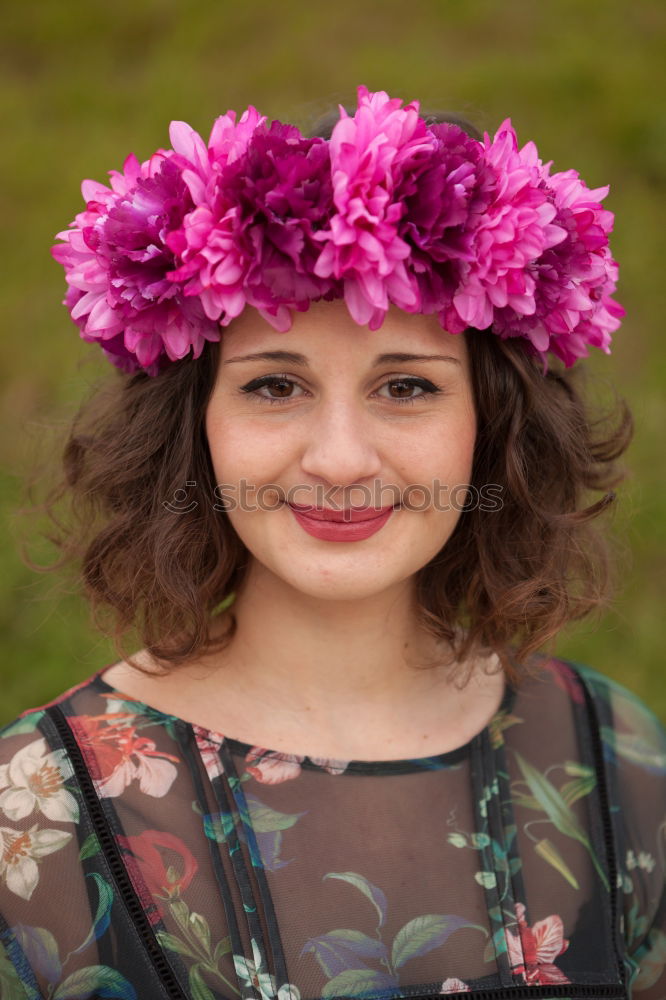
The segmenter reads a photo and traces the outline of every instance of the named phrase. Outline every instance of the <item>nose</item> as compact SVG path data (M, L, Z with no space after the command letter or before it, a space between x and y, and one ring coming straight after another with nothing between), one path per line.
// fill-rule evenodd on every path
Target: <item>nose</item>
M323 480L326 486L350 487L355 484L369 486L368 478L378 476L383 466L371 425L372 417L350 401L339 398L320 403L308 424L306 441L301 460L302 471L307 476ZM351 504L359 505L360 501L352 495Z

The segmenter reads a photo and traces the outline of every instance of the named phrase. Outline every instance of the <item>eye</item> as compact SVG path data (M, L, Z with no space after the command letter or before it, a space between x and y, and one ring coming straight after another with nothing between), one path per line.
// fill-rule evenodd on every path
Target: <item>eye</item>
M397 395L391 393L387 396L382 396L400 404L409 403L413 403L418 399L422 399L441 392L441 389L428 380L421 378L409 377L393 378L385 383L381 388L390 387L390 391L397 390ZM416 394L412 391L416 389L420 391Z
M287 375L263 375L240 387L240 392L273 405L279 405L298 398L291 390L304 388ZM387 386L399 386L398 391L412 393L408 395L396 396L390 395L380 397L398 405L413 404L418 400L436 395L442 391L440 387L423 378L415 378L411 377L391 378L381 386L382 390ZM278 394L269 396L259 390L265 389L269 392ZM416 395L412 394L414 389L422 390Z
M293 389L303 389L294 380L285 375L272 375L258 377L240 388L241 392L254 396L266 401L270 404L285 402L297 397L299 393L294 394ZM259 391L265 388L269 394Z

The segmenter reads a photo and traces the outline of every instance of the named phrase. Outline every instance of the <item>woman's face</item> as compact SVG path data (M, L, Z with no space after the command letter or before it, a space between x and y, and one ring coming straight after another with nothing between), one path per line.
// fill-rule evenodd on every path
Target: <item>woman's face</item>
M226 515L249 551L269 573L314 598L355 600L377 594L409 578L441 550L454 530L467 496L464 486L471 482L476 423L465 338L442 330L435 316L409 315L392 306L381 329L373 332L353 322L342 301L313 303L305 313L295 313L291 331L278 333L254 310L248 309L223 331L218 374L206 413L206 429L219 497L232 501Z

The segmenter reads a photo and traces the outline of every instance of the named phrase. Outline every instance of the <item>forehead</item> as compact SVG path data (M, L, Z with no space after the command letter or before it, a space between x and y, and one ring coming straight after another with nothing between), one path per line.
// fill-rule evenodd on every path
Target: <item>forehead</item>
M253 307L248 307L221 332L221 361L225 362L254 353L279 350L297 352L314 361L371 363L381 354L414 353L453 357L465 368L467 361L467 348L464 334L452 334L442 328L436 315L409 314L391 305L379 330L371 330L354 322L343 300L326 301L312 302L306 312L293 312L292 328L285 332L277 331Z

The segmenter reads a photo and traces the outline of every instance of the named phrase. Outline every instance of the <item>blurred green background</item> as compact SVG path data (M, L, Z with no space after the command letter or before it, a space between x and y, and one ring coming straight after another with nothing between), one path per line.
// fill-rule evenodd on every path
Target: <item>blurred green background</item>
M36 537L36 526L15 515L21 483L41 449L53 455L49 428L63 428L90 385L109 370L98 349L81 341L61 302L65 287L62 270L48 254L55 237L82 207L79 182L86 177L102 180L133 150L141 159L168 142L168 121L182 118L206 136L216 115L254 103L266 115L304 124L339 101L354 100L357 83L429 106L459 111L489 132L510 115L521 141L533 140L557 169L577 168L591 187L612 184L606 205L618 214L612 249L622 265L618 297L629 312L609 357L596 350L587 364L602 386L614 384L633 408L638 431L625 463L630 471L610 523L619 543L619 591L610 611L559 636L556 652L606 672L642 696L666 719L666 683L662 651L665 531L663 429L666 422L664 317L664 185L666 173L666 4L661 0L509 0L503 3L472 0L392 0L325 3L209 0L117 0L111 5L67 0L44 0L4 7L1 37L2 180L4 261L1 312L5 326L0 340L2 472L0 498L5 535L0 565L0 724L29 706L40 704L116 658L109 642L92 628L86 606L73 587L25 568L18 554L19 537ZM34 558L53 559L53 548L45 542L30 548Z

